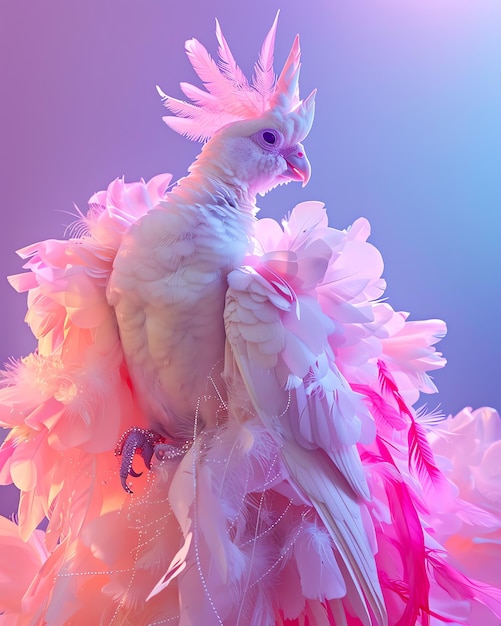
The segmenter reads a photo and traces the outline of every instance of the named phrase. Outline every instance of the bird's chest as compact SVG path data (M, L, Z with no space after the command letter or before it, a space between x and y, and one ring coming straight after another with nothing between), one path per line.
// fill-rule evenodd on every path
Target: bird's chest
M225 339L223 316L228 272L241 263L247 249L247 238L206 220L187 221L186 216L165 216L158 212L153 211L133 227L125 238L116 259L108 290L109 301L115 308L123 348L134 385L148 415L167 419L166 415L193 416L193 404L207 385L208 376L222 359Z
M159 306L183 309L195 306L213 290L219 291L226 282L226 273L242 262L248 244L245 235L237 232L222 220L207 216L166 215L163 211L153 211L133 227L125 239L116 259L111 289L122 298L135 299L142 307Z

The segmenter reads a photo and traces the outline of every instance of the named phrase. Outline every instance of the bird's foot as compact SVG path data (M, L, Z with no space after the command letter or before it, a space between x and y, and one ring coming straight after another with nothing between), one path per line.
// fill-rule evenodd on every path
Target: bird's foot
M118 441L115 451L115 455L122 457L119 473L122 486L129 493L133 493L128 485L127 480L129 476L138 477L142 475L142 472L138 473L132 467L134 455L137 453L142 457L147 468L151 470L151 461L157 446L162 445L165 440L161 435L150 430L137 427L133 427L125 432Z

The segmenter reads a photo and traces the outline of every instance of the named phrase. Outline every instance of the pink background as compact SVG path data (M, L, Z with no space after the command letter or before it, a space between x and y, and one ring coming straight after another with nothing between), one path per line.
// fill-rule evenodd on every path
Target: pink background
M20 271L21 264L13 250L43 238L63 236L75 203L83 209L92 192L104 188L113 178L123 175L130 181L167 171L182 176L200 147L174 134L160 120L164 112L154 86L158 83L169 95L180 96L179 81L195 78L183 51L184 40L195 36L215 54L214 19L217 15L237 59L248 74L278 6L282 6L275 64L279 68L297 31L301 34L303 51L302 94L318 86L316 123L305 144L314 170L307 189L292 184L274 192L261 202L265 214L280 217L298 201L317 198L328 205L332 224L342 229L363 214L373 225L372 241L381 249L385 260L389 299L395 308L412 311L412 318L441 317L447 321L450 333L440 346L449 360L448 368L435 376L441 395L424 399L433 407L440 402L445 413L455 413L465 405L501 407L498 355L501 348L501 256L499 242L501 199L501 4L496 0L293 0L255 0L246 4L232 0L206 2L159 0L42 0L33 1L1 2L0 27L2 113L0 121L2 212L0 263L2 277ZM0 359L4 361L30 352L35 344L23 321L26 297L15 294L3 277L0 281L1 302ZM0 489L0 511L9 516L16 509L12 490Z

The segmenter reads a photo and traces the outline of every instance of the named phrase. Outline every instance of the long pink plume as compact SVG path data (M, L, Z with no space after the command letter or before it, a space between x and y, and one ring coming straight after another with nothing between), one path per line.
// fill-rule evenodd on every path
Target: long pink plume
M254 87L263 97L263 104L271 99L276 79L273 67L275 39L279 14L278 10L276 16L271 28L264 41L257 61L254 68L254 75L252 83Z
M413 468L425 487L432 486L440 490L445 483L445 477L435 463L434 456L423 428L416 420L413 413L407 405L400 392L396 383L385 364L382 360L378 360L379 379L382 392L394 400L401 415L409 420L408 442L410 454L409 457L409 466Z
M218 54L219 54L221 61L219 66L223 74L238 87L247 88L249 82L236 62L224 36L223 36L219 22L216 19L216 37L219 44Z

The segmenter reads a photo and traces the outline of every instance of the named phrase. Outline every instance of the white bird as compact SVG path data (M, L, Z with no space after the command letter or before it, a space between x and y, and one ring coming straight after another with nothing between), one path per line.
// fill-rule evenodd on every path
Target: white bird
M500 517L495 485L497 441L490 445L474 476L491 498L486 506L461 498L435 462L424 428L440 419L434 414L426 420L411 407L420 393L436 390L427 372L446 363L433 346L446 329L439 319L415 323L380 299L384 290L382 255L367 241L371 228L363 218L344 231L329 227L323 203L308 202L297 205L282 223L257 218L256 196L290 181L308 182L311 169L302 144L313 122L315 91L301 101L298 86L300 51L297 37L278 79L272 70L276 19L262 46L251 82L239 69L217 23L219 64L196 39L186 43L188 57L207 90L182 82L181 87L189 103L161 94L172 115L163 119L177 132L206 143L187 176L171 187L169 174L130 185L119 179L92 197L70 240L45 240L20 251L30 272L10 278L16 289L29 292L27 319L38 341L37 351L7 369L0 390L0 426L11 429L0 449L0 482L14 482L21 491L18 524L0 519L0 621L33 626L135 626L169 624L184 626L428 626L431 620L465 623L470 605L501 617L501 590L461 574L443 545L489 545L493 572L497 569ZM151 471L140 473L132 466L137 451ZM48 520L45 534L36 529L45 516Z
M118 251L108 286L108 300L116 312L122 346L136 397L147 418L158 453L160 436L168 440L167 446L182 448L196 430L209 432L229 420L248 421L255 413L278 444L281 462L290 475L289 480L307 504L313 506L331 538L342 570L337 573L340 582L345 572L356 589L362 606L366 602L379 623L385 623L385 613L372 550L363 522L359 504L370 497L356 445L360 438L360 414L366 410L336 369L327 341L330 320L317 314L318 328L310 328L301 320L308 348L292 343L293 332L284 325L283 312L291 307L288 294L278 292L256 271L239 270L254 244L256 196L294 179L307 184L311 171L302 143L313 122L315 92L302 102L298 97L299 41L297 37L277 83L271 75L276 20L264 43L252 87L239 70L218 27L217 32L223 69L213 64L203 47L193 40L186 45L190 60L209 90L209 94L183 84L184 92L198 103L198 108L165 96L165 105L181 117L164 118L171 127L193 138L210 137L186 176L155 207L129 228ZM148 434L132 432L125 444L124 465L131 470L131 452L144 444ZM312 261L325 271L326 250L312 256ZM313 384L307 377L323 367L322 379ZM306 434L299 421L311 422L312 434ZM323 439L324 430L337 433L335 438ZM370 612L366 607L362 618L369 624ZM207 394L208 380L218 393ZM341 581L338 595L346 595L346 587ZM244 386L250 402L241 397ZM148 465L152 447L145 453Z

